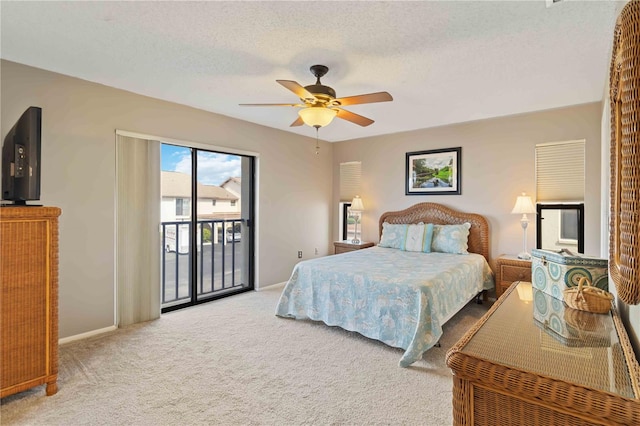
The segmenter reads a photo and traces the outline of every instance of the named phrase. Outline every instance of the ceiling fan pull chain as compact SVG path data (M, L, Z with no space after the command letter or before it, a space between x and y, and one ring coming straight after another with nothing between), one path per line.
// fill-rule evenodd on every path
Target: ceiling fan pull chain
M316 141L315 154L318 155L319 153L319 148L320 150L318 137L319 127L321 126L314 126L316 129Z

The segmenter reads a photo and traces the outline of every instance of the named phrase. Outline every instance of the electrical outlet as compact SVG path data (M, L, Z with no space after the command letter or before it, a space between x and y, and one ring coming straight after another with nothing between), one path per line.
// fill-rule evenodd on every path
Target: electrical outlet
M315 255L316 255L320 254L318 252L318 248L315 248Z
M298 251L298 258L302 258L302 251Z

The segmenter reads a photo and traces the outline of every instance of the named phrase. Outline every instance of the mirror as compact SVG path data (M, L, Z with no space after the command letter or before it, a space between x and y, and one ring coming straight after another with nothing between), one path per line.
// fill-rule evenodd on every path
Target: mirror
M566 249L573 253L584 253L584 204L537 204L537 227L536 231L537 239L536 248L556 251Z

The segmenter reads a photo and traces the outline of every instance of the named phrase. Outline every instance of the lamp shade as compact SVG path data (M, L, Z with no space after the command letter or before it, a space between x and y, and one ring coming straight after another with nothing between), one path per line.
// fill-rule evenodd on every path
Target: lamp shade
M337 114L336 110L324 107L307 107L299 110L298 114L304 122L306 124L313 127L323 127L331 123L333 119Z
M353 211L364 211L364 208L362 200L357 194L352 200L350 210Z
M518 196L514 207L511 213L514 214L525 214L536 213L535 205L534 206L530 196L526 196L526 194L522 192L522 196Z

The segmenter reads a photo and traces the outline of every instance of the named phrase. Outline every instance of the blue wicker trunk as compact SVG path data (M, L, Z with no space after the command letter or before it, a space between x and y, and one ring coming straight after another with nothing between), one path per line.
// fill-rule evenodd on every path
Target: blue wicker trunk
M563 292L566 288L577 286L580 278L587 277L592 284L601 289L608 291L608 261L604 259L568 254L564 252L556 252L548 250L532 249L532 280L534 288L544 292L559 300L563 300Z

